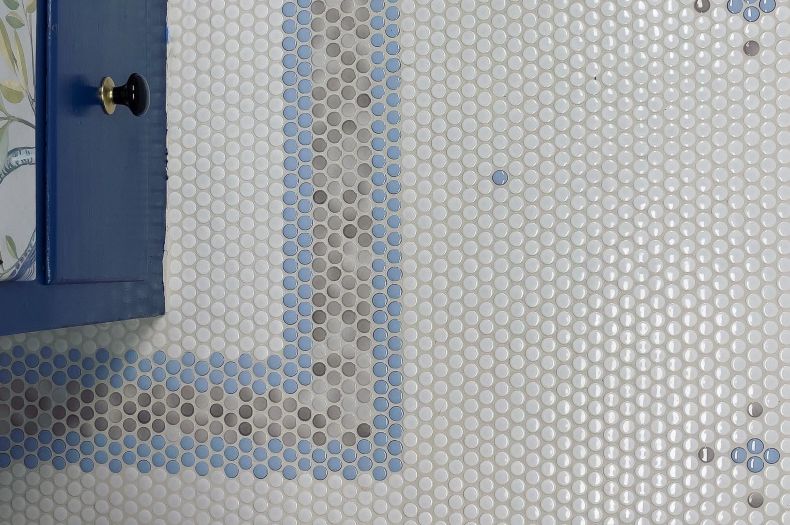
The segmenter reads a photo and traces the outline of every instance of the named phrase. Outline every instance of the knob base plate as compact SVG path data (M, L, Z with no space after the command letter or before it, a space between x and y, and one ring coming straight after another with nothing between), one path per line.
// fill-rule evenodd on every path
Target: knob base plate
M101 100L103 109L106 114L111 115L115 112L116 105L113 99L113 89L115 88L115 84L112 78L108 76L103 78L99 90L99 96Z

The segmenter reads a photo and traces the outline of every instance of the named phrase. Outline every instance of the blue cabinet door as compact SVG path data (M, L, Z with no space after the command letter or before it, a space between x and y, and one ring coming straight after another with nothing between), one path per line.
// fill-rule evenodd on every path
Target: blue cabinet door
M123 106L108 116L97 102L97 91L103 77L111 76L117 84L123 84L132 72L149 79L159 74L164 61L154 62L149 54L161 44L145 37L149 22L149 7L164 3L136 0L70 0L50 3L50 44L48 48L47 135L47 274L50 283L144 280L147 275L148 255L145 250L146 218L152 212L162 211L149 201L148 174L153 169L162 177L161 159L151 160L151 148L162 147L161 117L151 110L137 117Z
M37 280L29 282L0 282L0 335L65 326L158 315L164 312L162 273L166 189L165 104L166 0L52 0L38 12L36 107L37 225ZM104 76L111 76L117 84L123 84L131 73L138 73L148 81L150 107L141 117L120 106L111 116L104 113L99 96L99 86Z

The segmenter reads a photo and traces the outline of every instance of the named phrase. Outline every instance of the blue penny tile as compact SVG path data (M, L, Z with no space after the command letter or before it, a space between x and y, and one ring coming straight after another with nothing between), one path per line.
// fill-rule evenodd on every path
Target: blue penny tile
M754 473L758 473L762 471L764 467L764 462L760 457L756 456L751 456L747 461L747 466L748 470Z
M764 445L762 441L758 438L751 438L747 443L747 448L746 446L747 451L751 454L759 454L764 450Z
M764 453L764 459L767 464L774 464L778 462L780 458L780 454L778 450L774 448L767 448Z

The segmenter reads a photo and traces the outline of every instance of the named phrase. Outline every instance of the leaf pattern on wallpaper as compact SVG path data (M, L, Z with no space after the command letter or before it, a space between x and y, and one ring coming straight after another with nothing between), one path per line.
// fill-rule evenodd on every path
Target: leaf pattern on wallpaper
M15 128L20 126L35 129L34 119L24 118L31 114L35 115L35 80L34 24L37 7L36 0L2 0L4 15L0 17L0 61L4 62L11 74L0 79L0 192L3 192L3 185L18 168L35 164L35 149L34 145L11 148L9 139ZM31 273L35 256L35 230L29 239L15 239L6 232L0 231L4 242L0 242L0 280L12 280ZM24 170L18 173L35 174L35 170ZM25 248L19 253L20 241Z

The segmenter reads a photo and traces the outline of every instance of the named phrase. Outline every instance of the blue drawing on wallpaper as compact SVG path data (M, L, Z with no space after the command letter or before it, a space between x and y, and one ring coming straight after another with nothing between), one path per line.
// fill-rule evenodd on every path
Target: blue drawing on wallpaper
M773 12L776 7L776 0L727 0L727 9L733 14L742 14L745 20L749 22L754 22L758 20L761 14L765 13L765 14Z
M373 0L364 11L355 11L360 29L356 56L339 54L334 43L342 23L338 9L322 9L306 0L283 4L285 109L284 246L284 350L262 362L245 353L232 361L217 353L202 361L190 352L175 360L158 350L150 359L130 350L118 357L101 348L91 357L74 348L64 355L45 348L30 354L19 347L0 355L0 468L18 460L32 469L45 460L58 469L77 463L85 473L104 463L113 473L132 465L142 472L161 467L172 473L191 467L201 476L219 468L231 478L246 470L261 479L276 470L289 480L306 471L321 481L334 471L351 480L366 472L379 481L402 468L402 366L399 208L399 55L396 1ZM325 17L324 32L317 36L310 26L314 16ZM326 405L320 409L299 397L325 396ZM336 156L336 144L353 144L351 154Z
M35 276L36 233L35 188L35 169L24 169L35 163L35 62L36 2L7 1L0 8L0 281L17 280L33 280Z

